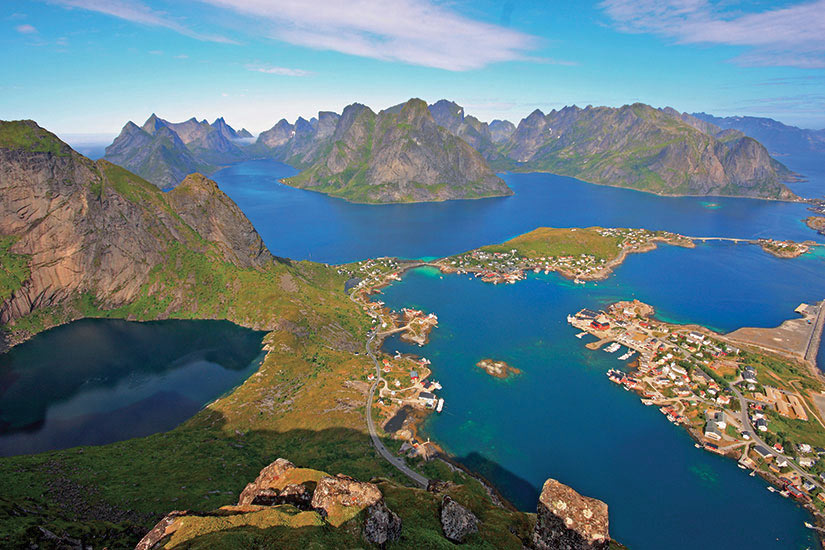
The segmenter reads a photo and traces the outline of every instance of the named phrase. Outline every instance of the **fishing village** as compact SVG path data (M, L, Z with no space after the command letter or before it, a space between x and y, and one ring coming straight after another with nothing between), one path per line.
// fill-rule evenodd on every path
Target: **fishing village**
M363 310L371 319L372 329L368 334L367 351L376 362L376 369L366 372L364 377L377 397L372 410L368 411L382 427L381 432L403 442L399 451L409 457L421 457L426 459L436 455L441 449L429 440L423 442L417 431L417 423L432 412L441 413L446 402L435 393L443 388L437 381L431 380L430 361L424 357L411 354L388 354L381 351L381 345L386 337L400 332L400 340L421 346L428 342L429 334L438 324L437 314L404 307L400 312L389 310L383 301L371 299L385 286L399 280L401 272L422 263L404 262L394 258L367 259L338 269L351 277L349 287L351 300L359 304Z
M825 318L824 301L815 305L801 304L796 311L803 317L787 321L775 329L755 329L723 335L696 325L677 325L656 320L651 306L635 300L614 303L602 311L584 309L567 317L568 323L579 332L574 335L580 339L588 338L587 348L617 355L619 365L606 373L609 379L623 389L637 393L645 405L657 407L667 420L688 430L699 448L736 459L740 467L771 482L768 489L794 499L814 514L818 528L825 526L825 398L825 384L816 366L815 355ZM773 349L768 349L765 341L773 342Z
M825 534L825 381L816 368L816 356L825 319L823 303L798 306L799 318L788 320L775 329L745 328L723 335L697 325L677 325L656 320L654 308L637 300L615 303L603 310L584 309L566 319L589 349L615 355L619 364L605 374L619 388L637 393L644 405L656 407L667 420L686 429L698 448L737 460L739 467L770 482L768 489L797 502L813 514L814 528ZM399 280L406 270L426 266L439 269L443 274L468 274L489 284L510 283L525 279L528 273L555 272L578 283L604 279L630 254L651 251L660 243L693 248L695 239L672 233L627 229L552 229L542 228L504 243L433 261L409 261L392 258L371 259L339 267L340 272L348 275L350 296L372 320L366 348L377 366L363 375L373 394L367 413L376 422L375 432L402 442L394 454L421 458L446 457L440 447L418 432L418 426L429 414L442 412L448 404L437 394L443 387L432 378L431 362L421 355L382 352L382 342L397 332L402 341L423 346L438 323L437 314L411 308L389 309L380 298L382 288ZM801 244L764 240L746 241L780 257L795 257L808 251ZM497 379L519 374L517 369L488 357L475 365Z
M570 229L540 228L499 245L488 246L433 262L444 273L473 274L485 282L494 284L515 282L524 279L526 272L545 273L556 272L578 283L604 279L632 253L642 253L655 249L658 243L664 243L691 248L696 245L688 238L671 232L640 229L595 228Z

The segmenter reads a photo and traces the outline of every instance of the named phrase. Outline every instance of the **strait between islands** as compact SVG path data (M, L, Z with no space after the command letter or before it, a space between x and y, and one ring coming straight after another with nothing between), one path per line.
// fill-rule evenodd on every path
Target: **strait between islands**
M816 352L825 320L825 302L796 308L802 318L790 320L773 329L744 328L722 335L696 325L679 326L655 320L652 306L638 302L619 302L604 312L584 311L567 319L575 327L598 338L589 347L596 350L609 343L626 348L627 368L609 371L610 379L639 393L645 404L658 405L673 423L684 425L702 448L737 459L742 467L759 474L810 511L819 527L825 526L825 462L820 465L818 454L825 454L825 380L815 365ZM405 262L389 257L341 267L348 275L361 278L351 294L373 320L378 341L395 332L411 330L411 320L436 317L434 313L406 310L402 316L388 309L382 301L371 299L382 287L400 279L402 271L426 265L438 268L444 274L473 274L483 282L511 284L526 278L528 272L555 272L578 283L604 279L631 254L654 250L660 243L693 248L700 239L663 231L593 227L589 228L540 228L498 245L491 245L431 262ZM430 410L441 404L435 392L441 385L427 379L431 372L429 360L416 355L383 356L383 374L378 373L377 418L387 420L384 433L404 442L400 450L410 457L446 458L440 447L419 435L416 424ZM766 252L780 258L795 258L818 244L766 239L719 239L758 245ZM476 364L492 376L503 378L520 371L506 363L486 358ZM413 329L421 345L438 322Z

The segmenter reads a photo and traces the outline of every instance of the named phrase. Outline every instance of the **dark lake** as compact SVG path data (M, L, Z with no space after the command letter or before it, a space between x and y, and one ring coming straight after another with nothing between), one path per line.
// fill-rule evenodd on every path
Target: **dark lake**
M262 357L262 333L220 321L163 321L142 323L102 319L86 319L49 330L0 356L0 456L33 453L82 445L108 443L168 430L194 415L206 404L243 382L257 367Z

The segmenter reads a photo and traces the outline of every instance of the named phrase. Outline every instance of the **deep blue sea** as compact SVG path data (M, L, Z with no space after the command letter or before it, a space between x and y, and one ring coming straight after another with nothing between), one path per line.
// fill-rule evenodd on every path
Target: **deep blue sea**
M670 230L693 236L764 237L824 240L801 221L810 214L804 205L737 198L662 197L630 190L589 184L570 178L545 174L503 174L504 178L516 194L511 197L401 205L358 205L309 191L297 190L282 184L277 180L297 173L292 167L272 161L251 161L230 166L212 175L216 182L244 211L273 253L291 258L340 263L378 256L395 256L407 258L439 257L502 241L541 226L566 227L640 227Z

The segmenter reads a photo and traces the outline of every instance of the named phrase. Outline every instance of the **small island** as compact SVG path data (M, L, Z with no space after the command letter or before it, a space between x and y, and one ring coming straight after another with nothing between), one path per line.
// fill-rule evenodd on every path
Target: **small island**
M689 248L696 247L690 238L671 232L640 229L592 227L588 228L552 228L542 227L514 238L502 244L486 246L461 254L439 260L434 264L445 273L473 273L483 281L495 284L512 283L525 278L524 271L542 272L546 274L553 271L578 283L605 279L632 253L644 253L655 249L659 242Z
M804 220L807 226L821 234L825 234L825 216L810 216Z
M758 242L764 251L777 257L782 258L795 258L807 253L810 249L810 245L814 243L808 241L800 243L788 240L783 241L772 239L760 239Z
M499 361L487 358L479 361L476 366L484 370L489 375L496 378L503 379L509 378L510 376L520 374L520 370L511 366L504 361Z

